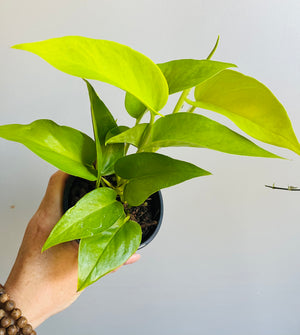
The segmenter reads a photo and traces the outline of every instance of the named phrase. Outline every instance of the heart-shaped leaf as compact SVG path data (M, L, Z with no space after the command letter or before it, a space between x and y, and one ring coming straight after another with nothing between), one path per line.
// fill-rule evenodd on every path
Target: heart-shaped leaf
M230 67L237 67L234 64L208 60L180 59L158 64L166 79L169 87L169 94L173 94L196 86L214 76L220 72ZM138 119L146 112L146 106L133 96L127 93L125 99L125 106L128 113L133 117Z
M71 75L77 76L82 78L99 80L113 85L129 92L154 112L158 112L166 104L168 97L168 87L165 78L156 64L152 62L149 58L127 46L111 41L94 39L78 36L64 36L66 37L55 38L43 41L16 45L13 48L29 51L39 56L58 69Z
M88 81L86 81L90 98L92 119L97 152L97 160L98 178L102 175L108 175L114 173L114 165L116 161L124 155L124 144L110 144L106 146L105 143L106 134L111 130L117 127L117 125L113 117L108 109L103 102L98 96L94 89Z
M69 174L90 180L97 180L97 171L93 168L93 164L96 159L95 143L90 137L79 131L69 127L61 126L50 120L37 120L27 125L13 124L0 126L0 136L8 140L21 143L40 157L53 165L59 169Z
M182 91L196 86L214 76L220 72L228 68L237 66L233 64L215 61L207 60L181 59L158 64L159 67L165 76L168 83L169 89L169 94L177 93Z
M118 219L124 214L124 210L122 204L116 200L116 192L110 188L102 187L94 190L87 194L65 213L56 225L52 231L43 247L43 251L57 244L73 240L91 237L96 235L107 229L117 222Z
M198 147L211 149L232 154L265 157L277 158L279 157L261 148L249 140L219 123L201 115L188 113L176 113L158 119L153 126L151 136L150 138L142 149L146 151L151 151L152 147L157 149L162 147L177 146Z
M217 112L224 115L230 119L241 129L251 136L264 142L292 150L300 155L300 145L295 135L289 118L284 108L268 88L258 81L235 71L225 70L195 88L195 96L196 102L187 101L192 105Z
M140 245L142 233L140 225L133 221L128 221L124 223L124 217L107 230L96 236L90 238L82 239L80 243L79 252L78 291L79 291L98 280L100 278L123 264L133 255Z
M210 173L190 163L174 159L167 156L155 153L144 152L126 156L118 160L115 166L116 173L123 178L128 180L124 190L124 198L131 206L139 206L152 194L161 189L175 185L189 179L201 176L209 175Z
M137 119L141 118L145 113L147 109L147 107L134 96L131 94L127 92L125 96L125 108L129 115Z
M106 143L108 144L111 143L128 143L138 147L141 139L148 125L149 124L144 123L143 124L139 124L130 129L126 130L118 135L109 138Z

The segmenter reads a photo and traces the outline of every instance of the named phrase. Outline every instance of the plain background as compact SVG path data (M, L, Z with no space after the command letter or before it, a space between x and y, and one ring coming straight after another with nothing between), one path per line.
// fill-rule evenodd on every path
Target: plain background
M119 272L104 278L92 286L66 311L53 317L38 328L39 334L108 334L221 335L295 335L300 333L300 251L299 192L277 191L265 188L265 184L300 186L300 158L287 150L262 145L267 149L284 156L288 160L277 160L232 156L202 149L176 148L160 151L176 158L186 160L212 172L213 176L199 178L163 191L165 208L164 222L160 233L151 245L141 251L142 259L135 265L122 268ZM222 1L187 0L183 1L165 0L53 0L49 1L31 0L0 0L0 124L15 123L28 123L41 117L91 133L88 96L83 81L59 72L34 55L9 48L14 44L67 35L77 35L112 40L128 45L147 55L157 63L180 58L205 59L220 33L221 41L213 59L237 64L241 72L256 78L268 86L285 106L294 125L295 132L300 137L299 95L300 83L300 39L300 0L232 0ZM4 282L14 261L26 224L38 206L50 176L56 170L19 144L0 140L0 242L0 282ZM133 125L133 120L127 116L123 106L124 92L100 82L95 88L121 124ZM230 125L223 117L207 114ZM173 99L166 111L173 107Z

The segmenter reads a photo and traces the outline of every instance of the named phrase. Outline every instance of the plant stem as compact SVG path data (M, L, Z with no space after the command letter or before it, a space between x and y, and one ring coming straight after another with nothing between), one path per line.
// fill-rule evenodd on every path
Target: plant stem
M124 223L125 223L130 220L130 215L127 215L125 219L124 218Z
M185 101L185 99L188 95L191 89L187 89L183 91L173 111L173 114L179 112L183 105Z
M218 46L220 37L218 34L218 37L213 49L212 50L207 58L207 60L210 60L214 54Z
M136 119L135 126L137 126L140 122L142 118L145 114L146 112L147 114L148 109L143 113ZM124 155L126 155L130 146L130 143L125 143L124 150Z
M194 111L197 107L196 106L192 106L186 111L189 113L193 113Z
M121 186L124 182L122 178L116 174L116 176L117 188Z
M109 181L102 177L102 181L109 187L113 189L115 189L115 188Z
M191 90L191 88L189 89L183 90L183 91L173 111L173 114L179 112L183 105L187 97ZM207 58L207 60L210 60L214 54L218 46L219 42L220 36L218 36L217 40L214 46L214 47ZM190 113L192 113L196 108L197 107L192 107L187 111Z
M152 126L154 122L155 118L155 114L151 112L150 113L150 120L149 124Z
M141 114L136 120L135 126L139 124L142 118L149 110L150 109L146 109L144 113L141 113Z
M102 177L101 180L101 185L102 187L106 187L105 182L104 184ZM99 186L96 185L98 189L100 187L100 183Z
M149 139L150 135L151 137L151 132L153 124L155 120L155 115L154 113L150 111L150 121L146 129L145 130L139 145L137 152L141 152L142 150L142 148Z
M100 185L102 178L101 174L98 174L98 177L96 183L96 188L99 188L100 186Z
M125 143L124 148L124 155L126 155L130 146L130 144L129 143Z
M272 187L271 185L265 185L265 187L266 187L279 190L295 191L300 191L300 188L292 186L288 186L287 188L283 187L276 187L273 183Z

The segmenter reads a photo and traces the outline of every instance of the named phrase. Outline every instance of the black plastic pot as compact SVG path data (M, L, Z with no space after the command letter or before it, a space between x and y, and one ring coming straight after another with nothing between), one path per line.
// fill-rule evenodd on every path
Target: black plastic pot
M163 211L163 201L162 196L160 190L150 196L146 201L148 209L154 224L147 228L147 231L144 231L142 226L143 235L141 243L138 249L142 248L149 244L154 238L157 234L159 230L162 223ZM70 208L74 206L78 200L84 196L87 193L95 189L95 183L78 177L70 176L67 180L65 187L63 201L63 211L66 212Z

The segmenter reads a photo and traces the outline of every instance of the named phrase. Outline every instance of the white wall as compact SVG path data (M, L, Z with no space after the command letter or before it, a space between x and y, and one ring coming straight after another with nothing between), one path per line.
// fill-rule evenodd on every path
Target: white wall
M213 176L196 179L164 191L165 207L164 223L159 236L142 252L142 261L106 277L89 288L71 308L47 321L39 329L39 334L104 334L227 335L295 335L300 333L300 251L299 192L283 192L266 189L263 184L272 184L300 186L300 158L288 151L264 146L289 160L274 160L239 157L198 149L169 149L161 152L192 162L212 172ZM300 2L296 0L232 0L222 1L126 0L53 0L49 1L31 0L24 1L2 0L0 4L0 124L13 123L28 123L39 118L49 118L59 123L74 127L91 134L88 97L83 83L80 79L60 73L34 55L8 48L14 44L67 35L80 35L117 41L128 45L144 53L157 62L181 58L206 58L219 33L222 41L213 59L237 63L241 72L256 77L268 86L285 106L294 125L295 131L300 138L300 116L299 112L300 66ZM20 145L0 140L0 214L0 282L4 282L16 255L26 224L37 207L45 189L49 176L56 170ZM123 93L107 85L98 84L98 91L121 123L133 123L123 110Z

